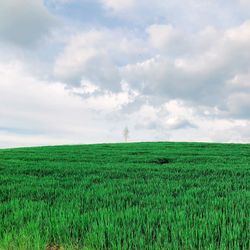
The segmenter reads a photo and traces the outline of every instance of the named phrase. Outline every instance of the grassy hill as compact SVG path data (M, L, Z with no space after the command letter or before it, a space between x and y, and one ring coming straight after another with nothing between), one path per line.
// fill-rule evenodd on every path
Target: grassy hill
M250 230L250 145L190 143L132 143L130 144L109 144L27 148L0 150L0 249L20 250L61 249L153 249L211 249L233 249L250 249L249 234Z

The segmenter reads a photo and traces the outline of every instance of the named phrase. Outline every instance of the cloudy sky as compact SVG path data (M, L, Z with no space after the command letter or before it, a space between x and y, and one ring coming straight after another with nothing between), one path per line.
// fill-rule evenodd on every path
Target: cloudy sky
M130 141L185 141L250 142L250 0L62 0L0 0L0 147L107 142L119 142L123 140L122 131L126 125L130 129Z

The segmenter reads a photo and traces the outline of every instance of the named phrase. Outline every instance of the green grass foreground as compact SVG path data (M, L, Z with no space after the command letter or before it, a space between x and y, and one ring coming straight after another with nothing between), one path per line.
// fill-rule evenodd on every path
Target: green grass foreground
M105 249L152 249L209 250L239 249L250 250L250 234L250 145L190 143L130 143L128 144L109 144L29 148L0 150L0 249L9 250L72 249L98 250Z

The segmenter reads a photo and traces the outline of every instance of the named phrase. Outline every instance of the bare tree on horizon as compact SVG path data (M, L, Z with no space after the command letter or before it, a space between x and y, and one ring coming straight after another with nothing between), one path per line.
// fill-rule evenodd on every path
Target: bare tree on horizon
M128 141L129 133L128 127L126 126L123 131L123 134L125 142L127 142Z

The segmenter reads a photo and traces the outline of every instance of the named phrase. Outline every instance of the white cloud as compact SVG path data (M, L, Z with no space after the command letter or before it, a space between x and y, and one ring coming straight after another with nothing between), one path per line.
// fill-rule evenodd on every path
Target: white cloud
M49 30L56 24L56 20L48 11L43 4L43 0L10 0L6 1L2 0L0 2L0 36L2 40L12 43L24 46L26 47L38 42L42 39L44 35L48 34Z
M250 117L250 109L249 111L250 103L250 92L246 93L242 92L237 92L239 93L234 93L229 96L227 100L227 108L229 109L230 115L234 116L245 117Z
M226 1L208 0L169 0L165 1L159 0L131 0L127 1L119 0L101 0L101 2L106 9L110 10L111 14L135 25L143 26L158 22L167 22L189 30L198 30L202 29L206 26L210 25L222 28L227 28L235 24L237 24L249 18L249 7L248 0L230 0Z
M122 130L127 124L131 132L131 140L137 140L141 141L148 140L205 141L230 141L234 140L246 142L249 138L247 131L248 120L240 120L236 121L218 117L214 118L200 114L195 106L193 106L180 100L171 100L156 106L144 103L140 108L126 114L121 113L122 108L132 102L139 98L138 93L132 93L126 91L124 86L124 91L116 94L108 92L95 96L82 97L76 95L77 89L66 89L62 83L37 80L31 73L27 72L20 61L6 64L0 63L0 75L1 79L0 90L0 98L1 102L0 109L0 147L35 145L62 144L104 142L113 142L122 140ZM224 129L229 132L221 137L216 132ZM94 86L89 82L92 92Z
M81 80L89 80L98 85L105 88L109 88L113 90L120 90L120 81L118 69L112 62L109 57L109 48L105 47L106 44L102 44L105 40L106 34L96 31L91 31L86 33L75 36L71 39L60 56L56 60L54 72L56 76L70 84L76 85L80 84Z
M232 88L234 90L239 90L250 91L250 73L244 73L242 74L237 74L231 79L227 82L227 84L228 88Z
M112 31L104 29L105 30L93 30L81 33L74 36L70 39L61 53L56 60L54 70L55 76L71 85L79 85L82 80L88 80L102 88L114 91L119 91L121 88L121 81L119 69L120 65L124 64L128 62L133 62L135 56L146 51L143 47L138 48L140 41L134 38L131 40L119 31Z
M240 0L240 4L244 5L242 6L245 7L250 7L250 3L249 0Z
M127 1L121 0L100 0L104 5L106 8L110 9L115 13L119 13L124 11L128 11L134 7L136 2L135 0L125 0Z
M105 114L118 110L122 105L128 103L130 97L125 93L111 94L107 93L97 97L82 98L72 94L72 92L66 89L62 83L58 82L49 82L38 80L23 67L22 63L18 62L7 63L0 63L0 79L1 77L0 89L0 147L7 146L40 145L38 144L79 143L107 141L116 141L120 136L119 131L115 136L111 137L110 125L106 119Z
M175 29L174 29L172 25L166 25L160 24L162 25L155 24L153 25L152 25L147 28L147 32L148 32L150 37L149 38L150 41L153 46L154 47L161 50L166 50L167 52L171 52L171 49L179 43L182 38L181 34Z
M135 88L139 91L147 95L158 96L164 96L167 98L180 98L212 107L228 108L229 114L232 109L227 106L229 96L236 94L236 90L232 88L232 80L236 84L240 76L245 78L249 76L245 72L249 72L250 58L248 51L250 50L250 37L249 33L250 27L250 22L246 22L241 25L222 32L210 30L208 36L203 33L196 33L196 39L193 35L180 38L180 46L188 48L185 52L174 56L166 49L173 48L169 44L169 37L165 38L159 31L159 38L155 29L151 34L150 40L154 36L156 46L161 49L160 54L142 62L126 65L122 70L124 79L130 84L131 88ZM239 105L241 112L246 109L241 109L249 104L244 101L247 98L237 98L238 105L242 102L243 106ZM188 50L191 43L191 38L196 46L199 44L202 48ZM210 36L211 40L202 42L202 39L206 39ZM177 34L171 27L171 33ZM220 35L214 40L214 34ZM160 30L167 28L161 26ZM204 46L208 47L204 52ZM245 88L248 83L244 82ZM228 103L234 103L232 100ZM231 79L231 87L229 83ZM186 40L188 44L186 47Z

